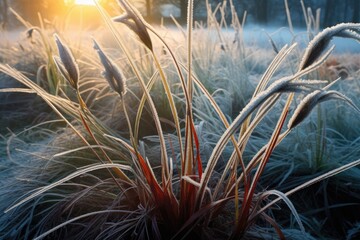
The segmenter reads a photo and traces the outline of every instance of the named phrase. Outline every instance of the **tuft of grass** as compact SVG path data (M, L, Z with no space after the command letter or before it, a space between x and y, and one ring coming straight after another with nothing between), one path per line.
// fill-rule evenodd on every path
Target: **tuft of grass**
M193 1L189 0L185 60L181 58L159 33L143 19L137 10L127 0L118 0L125 15L112 19L98 3L97 7L109 31L113 35L121 53L137 88L138 96L134 92L131 84L125 84L125 73L94 39L94 53L101 59L94 64L97 70L105 69L103 79L99 80L103 93L96 93L96 85L86 88L87 84L79 69L77 60L68 46L58 35L54 35L60 57L51 56L62 78L68 82L76 97L67 96L65 90L58 95L50 93L17 70L1 63L0 70L23 84L26 88L6 89L1 92L15 92L36 93L46 102L67 126L66 137L58 145L69 144L69 150L61 149L47 160L45 166L35 181L24 186L28 193L15 199L13 203L4 210L6 218L12 220L1 227L2 238L19 237L41 239L48 237L87 239L93 238L166 239L220 238L235 239L277 235L281 240L295 232L303 237L309 237L302 220L289 196L305 188L343 172L360 164L360 160L344 164L296 185L283 192L275 189L263 190L260 185L266 169L270 165L276 149L310 114L312 110L322 102L333 100L342 100L359 112L358 108L350 98L335 90L328 90L336 84L308 78L309 74L319 69L330 55L334 47L327 48L332 38L338 36L359 40L360 24L341 24L324 30L312 39L303 54L296 71L286 76L276 77L275 73L280 70L296 48L296 44L278 49L276 55L260 79L252 95L240 112L230 121L213 94L221 89L210 92L202 81L202 75L196 76L194 68L193 13L192 9ZM109 127L95 112L96 100L90 104L86 99L93 94L99 98L114 99L121 106L127 131L124 135ZM272 208L280 201L284 201L300 230L283 230L272 214ZM150 144L155 144L156 154L151 155L144 142L150 138L141 139L138 132L144 127L141 123L145 111L150 124L156 133ZM161 115L154 88L157 80L164 92L170 118L165 120ZM154 65L153 72L147 77L135 55L139 48L144 51L150 63ZM126 25L138 38L139 45L127 44L127 34L119 31L113 20ZM156 50L157 45L168 54L171 61L173 73L169 75ZM217 131L207 135L201 134L205 124L213 124ZM226 23L223 17L216 26L221 44L226 44L219 29ZM264 125L268 125L259 143L255 144L259 129ZM131 96L137 99L136 109L129 107ZM231 52L229 46L223 45L225 58ZM208 142L210 154L203 154L203 147ZM296 106L293 100L300 96L304 99ZM69 138L77 138L78 145L73 146ZM219 11L224 13L225 5L218 6ZM195 104L203 105L205 109L197 109ZM263 225L272 227L272 231L265 227L258 231ZM175 81L168 77L176 75ZM242 26L237 25L238 34ZM173 86L178 86L176 94Z

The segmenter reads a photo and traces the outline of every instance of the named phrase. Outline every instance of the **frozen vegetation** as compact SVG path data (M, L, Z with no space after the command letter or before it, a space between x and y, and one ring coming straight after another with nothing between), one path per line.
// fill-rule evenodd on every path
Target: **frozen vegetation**
M112 19L98 6L99 15L104 21L104 27L90 32L83 31L81 37L68 30L58 31L26 25L26 32L1 32L0 100L0 239L282 239L357 239L360 235L360 168L360 124L359 120L360 64L360 23L340 24L323 30L317 29L309 11L304 17L308 27L303 29L281 28L263 28L256 25L244 27L234 11L230 25L221 14L226 5L214 11L209 8L207 24L192 23L192 11L188 13L189 25L175 28L151 27L127 1L119 0L125 15Z

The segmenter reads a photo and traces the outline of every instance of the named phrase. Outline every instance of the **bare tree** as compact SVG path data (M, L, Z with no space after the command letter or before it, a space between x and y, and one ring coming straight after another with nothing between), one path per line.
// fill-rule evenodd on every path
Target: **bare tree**
M324 22L325 27L333 25L334 20L336 17L336 11L338 11L338 8L334 8L337 6L338 7L336 0L330 0L326 1L325 11L325 15Z
M182 22L186 22L187 16L187 9L188 1L180 1L180 5L181 19Z
M256 1L255 2L255 9L256 13L255 14L256 18L259 23L267 23L268 19L268 1L266 0L258 0Z
M354 11L353 13L352 22L360 22L360 1L358 0L353 0L353 11Z
M1 27L2 29L6 29L6 28L8 24L8 2L7 0L3 0L0 2L1 16Z

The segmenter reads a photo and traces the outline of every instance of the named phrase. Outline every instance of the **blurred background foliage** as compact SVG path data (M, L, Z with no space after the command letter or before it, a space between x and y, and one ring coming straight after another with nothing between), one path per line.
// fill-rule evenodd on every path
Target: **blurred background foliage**
M10 13L9 8L13 8L21 16L32 24L38 24L38 12L44 18L51 22L57 19L65 17L77 7L74 4L75 0L0 0L0 19L2 28L13 27L19 25L14 16ZM287 25L284 2L283 0L232 0L233 4L240 18L247 11L247 22L255 24L285 26ZM360 0L303 0L304 4L314 12L318 9L321 9L320 20L322 27L327 27L342 22L360 22ZM178 21L184 23L186 19L187 1L177 0L132 0L131 2L141 11L148 21L155 22L159 22L161 19L170 20L170 15L174 16ZM195 20L199 21L206 20L206 9L205 5L207 1L214 8L219 4L223 4L224 0L194 0L194 6ZM303 13L300 0L291 0L289 4L290 9L294 26L304 26ZM99 0L102 5L109 11L117 15L117 4L115 0ZM81 11L88 11L85 15L90 17L90 12L97 12L91 6L83 7ZM228 17L230 21L231 14L229 10Z

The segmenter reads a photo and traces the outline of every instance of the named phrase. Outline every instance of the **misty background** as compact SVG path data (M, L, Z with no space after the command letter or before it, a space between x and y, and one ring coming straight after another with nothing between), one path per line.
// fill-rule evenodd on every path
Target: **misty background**
M2 29L17 27L21 24L9 10L9 8L14 9L21 16L32 24L37 26L39 17L37 13L40 13L41 17L51 22L66 16L74 6L74 0L0 0L0 20ZM281 26L288 26L285 8L285 0L232 0L233 4L240 18L244 16L246 10L246 23L253 24ZM327 27L342 22L360 22L360 0L302 0L307 10L311 10L316 17L316 11L318 11L321 27ZM185 23L186 19L187 1L183 0L128 0L135 4L149 22L158 22L163 18L166 22L171 23L170 15L174 16L180 23ZM217 0L194 0L194 6L195 20L200 22L206 20L206 3L207 1L214 10L219 4L229 4L229 1ZM304 15L302 6L300 0L288 0L293 26L298 27L305 27ZM114 14L119 13L118 7L115 0L100 0L101 4L109 11ZM86 7L88 11L93 11L92 7ZM226 16L231 19L230 10Z

